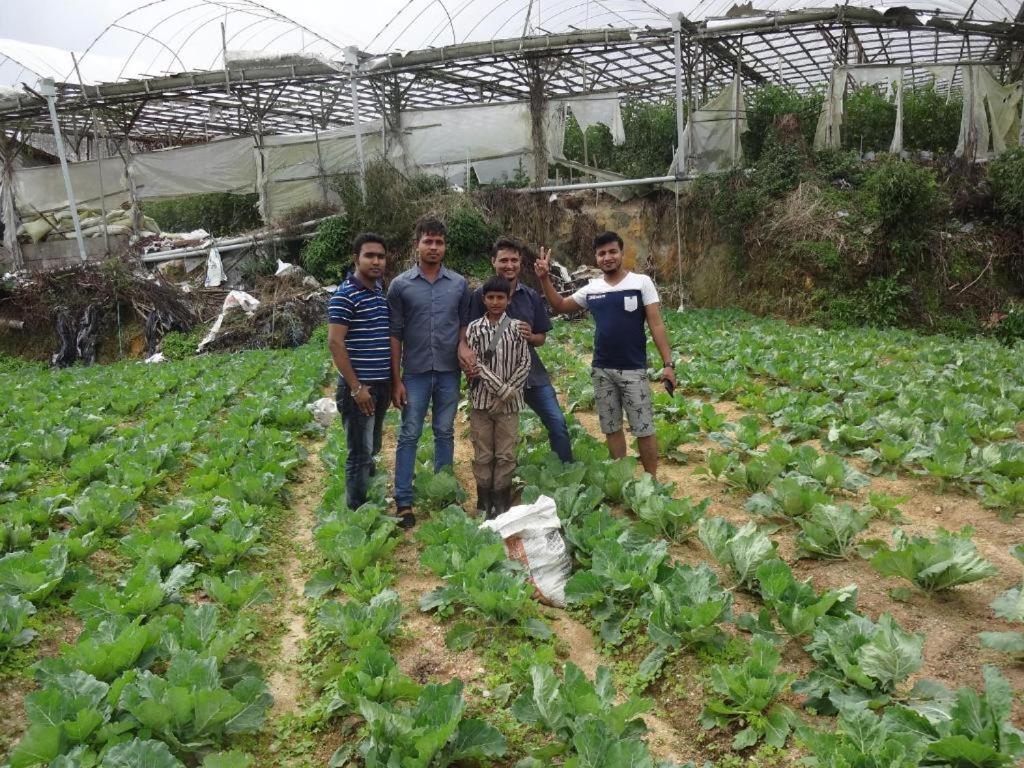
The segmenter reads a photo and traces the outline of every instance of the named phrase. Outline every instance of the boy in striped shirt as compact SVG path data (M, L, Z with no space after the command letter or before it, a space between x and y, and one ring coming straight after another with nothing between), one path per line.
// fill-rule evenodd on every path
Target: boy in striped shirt
M524 406L523 390L530 370L529 348L520 330L520 321L512 320L506 313L511 295L511 285L507 279L496 275L485 282L481 290L486 314L468 325L466 341L476 354L477 362L470 383L470 431L474 452L473 467L476 484L478 513L488 518L498 516L507 510L511 502L511 484L516 465L515 455L518 433L519 412Z
M390 313L386 297L380 285L386 267L386 247L383 239L374 233L361 233L353 243L354 271L336 290L328 304L328 346L339 373L336 400L346 433L347 453L345 472L347 506L353 510L365 503L369 481L374 469L374 456L381 450L384 418L391 399Z

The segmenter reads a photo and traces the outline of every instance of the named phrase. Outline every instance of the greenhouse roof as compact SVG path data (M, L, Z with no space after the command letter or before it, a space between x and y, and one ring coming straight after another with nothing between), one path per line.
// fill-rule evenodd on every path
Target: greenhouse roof
M392 110L528 99L539 80L546 98L607 91L649 99L673 95L675 71L673 20L680 12L686 99L701 103L731 78L737 66L747 83L784 82L805 90L825 84L835 63L919 65L910 74L919 80L931 76L920 66L936 63L990 62L1016 80L1024 67L1024 18L1021 0L938 1L920 5L860 4L808 6L806 2L707 0L676 5L666 0L472 0L444 5L436 0L410 0L356 51L362 120L379 117ZM80 137L96 130L93 115L103 118L107 130L160 146L254 133L291 133L349 125L354 119L345 40L289 18L253 0L156 0L116 18L80 55L0 39L0 75L21 89L0 88L0 124L26 132L47 130L46 104L34 89L37 76L57 80L58 108L66 132ZM114 57L110 52L126 48L132 53Z

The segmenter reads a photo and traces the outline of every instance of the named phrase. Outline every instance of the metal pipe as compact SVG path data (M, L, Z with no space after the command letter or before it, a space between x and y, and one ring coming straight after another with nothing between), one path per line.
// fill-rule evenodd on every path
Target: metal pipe
M356 74L358 70L358 49L354 46L347 46L345 50L346 61L350 68L350 80L352 107L353 125L355 132L359 172L359 180L361 196L365 204L367 198L365 175L365 162L362 141L362 133L360 121L360 108Z
M318 219L307 221L288 229L282 228L273 230L257 235L248 235L216 241L216 246L219 251L229 251L251 246L264 242L283 239L282 235L293 229L308 229L315 226L330 217L324 217ZM191 256L207 254L213 242L212 238L199 245L186 247L165 251L143 254L139 259L145 263L158 263ZM299 239L311 236L313 232L305 232L296 236Z
M56 89L53 79L45 78L39 81L38 90L46 100L51 121L53 133L60 163L69 206L73 222L81 261L85 262L87 258L85 246L70 176L64 143L60 128L55 105Z
M685 172L686 166L684 155L685 151L684 144L684 135L682 90L682 14L678 13L672 16L672 26L674 42L675 94L676 104L676 126L677 142L675 171L677 176Z
M627 179L608 181L561 185L551 185L538 187L518 189L517 192L526 193L549 192L558 192L631 186L666 183L678 180L682 181L695 179L697 175L685 174L680 176L671 175L636 179Z

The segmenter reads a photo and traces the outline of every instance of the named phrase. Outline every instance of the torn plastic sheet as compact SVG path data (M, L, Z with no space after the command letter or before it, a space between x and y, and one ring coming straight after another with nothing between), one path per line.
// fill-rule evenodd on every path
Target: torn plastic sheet
M243 291L231 290L225 298L221 311L210 330L197 347L196 352L200 352L217 337L226 315L232 309L240 308L251 318L259 306L261 301Z
M207 270L204 283L204 287L208 288L213 287L218 287L225 281L225 276L222 262L219 251L216 247L211 247L207 260Z
M733 82L689 117L683 132L681 153L683 158L682 172L686 173L694 171L707 172L723 171L742 164L742 146L739 140L740 135L747 130L746 108L742 83L738 76L734 76ZM676 174L680 153L678 150L667 173Z

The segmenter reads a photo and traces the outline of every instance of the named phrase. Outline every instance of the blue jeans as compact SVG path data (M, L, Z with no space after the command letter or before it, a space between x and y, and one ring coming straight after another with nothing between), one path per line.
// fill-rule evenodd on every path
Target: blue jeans
M336 393L336 400L346 434L347 452L345 471L346 505L353 510L365 503L370 479L374 466L373 457L381 451L384 421L391 397L391 385L390 381L364 383L370 391L374 404L374 414L364 415L359 409L351 395L350 387L341 378Z
M551 383L525 388L524 397L526 403L538 416L548 432L551 447L562 462L569 463L573 461L572 449L565 418L558 402L555 390Z
M453 463L454 451L454 422L460 394L461 372L457 371L435 371L404 375L403 380L406 389L407 403L402 412L402 420L397 445L395 467L395 500L398 507L412 507L414 500L413 485L417 444L421 435L428 407L432 409L432 427L434 439L434 472Z

